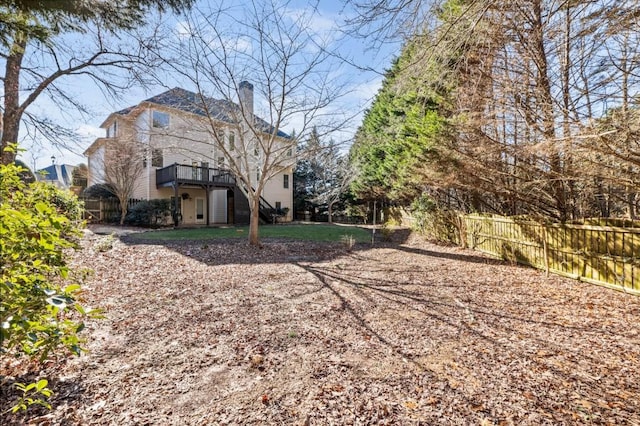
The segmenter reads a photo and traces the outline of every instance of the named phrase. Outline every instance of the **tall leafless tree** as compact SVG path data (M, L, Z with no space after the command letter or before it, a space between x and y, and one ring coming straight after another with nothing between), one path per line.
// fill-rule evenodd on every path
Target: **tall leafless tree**
M120 225L123 225L127 215L129 201L136 187L140 183L138 180L142 175L145 166L145 162L150 160L144 146L133 138L127 137L110 138L108 143L104 145L104 151L101 160L102 164L95 164L92 169L98 173L97 179L102 180L118 199L121 207Z
M207 119L206 131L247 197L251 211L249 241L251 245L259 245L258 229L260 200L267 182L277 174L294 166L297 140L307 137L313 124L324 134L341 128L346 120L344 112L334 112L332 106L344 93L339 81L339 66L331 62L332 57L327 48L331 41L313 30L314 10L303 11L293 8L289 2L251 1L240 6L221 6L212 9L196 8L179 24L177 37L167 37L157 53L171 73L177 74L182 81L190 83L199 96L197 101ZM236 136L233 149L225 140L219 129L231 125ZM251 82L255 96L248 100L246 81ZM283 129L296 129L296 138L288 136ZM213 108L210 100L214 98L221 100Z

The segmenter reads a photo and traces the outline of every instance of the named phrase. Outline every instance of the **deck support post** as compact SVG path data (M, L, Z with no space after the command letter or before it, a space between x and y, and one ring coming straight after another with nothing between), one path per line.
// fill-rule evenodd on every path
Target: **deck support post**
M206 215L206 226L209 227L210 225L210 189L209 185L205 185L207 186L204 186L206 197L205 196L206 202L206 209L205 207Z
M178 228L179 220L179 213L178 209L179 203L179 198L178 200L179 195L178 191L179 187L177 180L173 182L174 192L174 199L173 212L173 216L174 226Z

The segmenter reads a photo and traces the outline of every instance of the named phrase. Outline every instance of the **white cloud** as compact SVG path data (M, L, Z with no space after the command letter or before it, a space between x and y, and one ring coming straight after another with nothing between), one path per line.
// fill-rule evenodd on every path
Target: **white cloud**
M292 20L295 24L308 30L311 35L318 40L319 44L329 44L337 39L339 32L339 25L342 19L337 15L327 13L323 13L310 7L305 8L286 8L282 15Z
M76 129L76 133L83 138L88 139L93 139L105 136L105 130L101 128L87 124L82 124Z
M360 100L361 105L368 107L371 103L381 87L383 78L382 76L377 76L369 80L363 82L359 84L355 87L353 96Z
M247 54L251 54L253 51L253 47L252 43L250 39L246 37L239 37L236 39L228 39L224 41L226 45L231 48L235 51Z
M175 32L178 37L178 38L182 39L190 37L192 35L192 31L189 24L185 21L178 21L175 26L174 28Z

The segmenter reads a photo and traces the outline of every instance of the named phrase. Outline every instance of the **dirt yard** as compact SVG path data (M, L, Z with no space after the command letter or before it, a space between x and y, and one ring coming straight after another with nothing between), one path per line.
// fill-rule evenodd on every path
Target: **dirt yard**
M56 392L51 413L40 411L28 417L6 417L0 423L103 425L219 425L270 424L315 425L424 424L497 425L586 424L640 425L640 298L521 267L495 262L473 251L435 246L411 236L374 248L364 245L349 251L339 243L266 242L263 249L248 248L243 241L158 245L115 242L113 249L101 253L94 249L107 236L91 235L76 262L96 270L86 285L86 305L104 308L106 319L90 324L85 333L89 353L59 368L46 371Z

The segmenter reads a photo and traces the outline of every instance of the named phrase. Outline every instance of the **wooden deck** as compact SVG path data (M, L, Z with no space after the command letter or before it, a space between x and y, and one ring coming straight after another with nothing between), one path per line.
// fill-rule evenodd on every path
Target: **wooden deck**
M169 166L156 170L156 187L162 187L188 185L197 185L207 187L222 187L231 188L236 185L236 180L230 170L178 164L174 164Z

